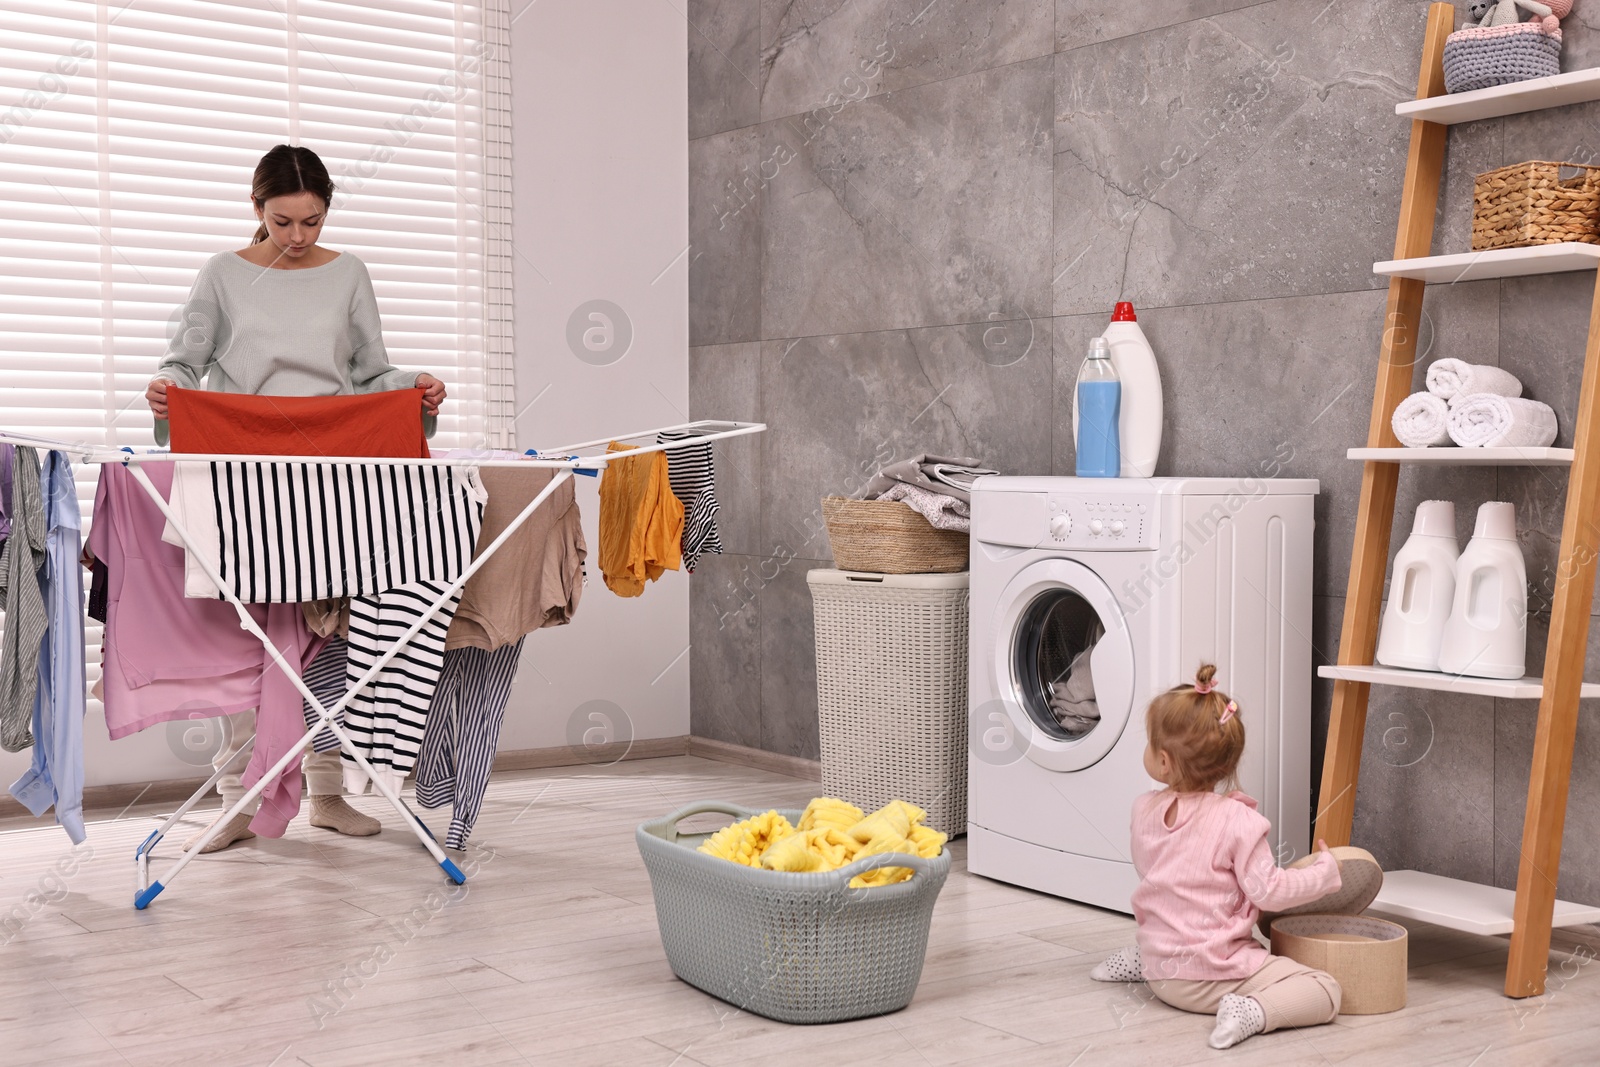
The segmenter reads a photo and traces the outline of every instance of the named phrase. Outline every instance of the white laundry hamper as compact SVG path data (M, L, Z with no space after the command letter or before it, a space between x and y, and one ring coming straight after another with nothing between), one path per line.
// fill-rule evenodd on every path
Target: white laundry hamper
M820 747L824 792L870 811L898 798L927 810L927 825L955 836L967 831L968 572L896 575L819 569L807 572L814 605Z

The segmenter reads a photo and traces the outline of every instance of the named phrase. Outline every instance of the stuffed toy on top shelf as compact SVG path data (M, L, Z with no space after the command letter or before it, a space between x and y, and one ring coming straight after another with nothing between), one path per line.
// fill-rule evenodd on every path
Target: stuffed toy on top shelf
M1560 74L1561 20L1572 11L1573 0L1471 0L1465 5L1467 18L1463 28L1448 36L1444 58L1446 91L1456 93Z

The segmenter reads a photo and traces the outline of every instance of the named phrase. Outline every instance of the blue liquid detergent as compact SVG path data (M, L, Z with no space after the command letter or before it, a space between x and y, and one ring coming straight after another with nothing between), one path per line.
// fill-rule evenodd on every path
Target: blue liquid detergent
M1080 477L1118 477L1121 466L1119 428L1121 382L1114 381L1084 381L1078 383L1079 427L1076 454L1076 474Z

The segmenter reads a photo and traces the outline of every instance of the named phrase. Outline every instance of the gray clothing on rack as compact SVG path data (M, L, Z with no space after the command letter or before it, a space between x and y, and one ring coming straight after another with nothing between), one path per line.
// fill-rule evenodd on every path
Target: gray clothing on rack
M4 642L0 649L0 748L16 753L32 745L31 723L37 691L41 644L48 626L39 573L45 564L47 548L46 518L39 457L34 447L16 447L12 464L11 532L0 552L0 601L5 613Z

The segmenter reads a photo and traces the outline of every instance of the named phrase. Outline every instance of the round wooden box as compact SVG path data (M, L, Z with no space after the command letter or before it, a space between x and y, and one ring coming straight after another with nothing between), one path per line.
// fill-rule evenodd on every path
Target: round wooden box
M1408 958L1408 936L1405 927L1369 916L1330 914L1302 914L1277 917L1271 924L1271 952L1332 975L1342 988L1341 1014L1382 1014L1405 1007Z

